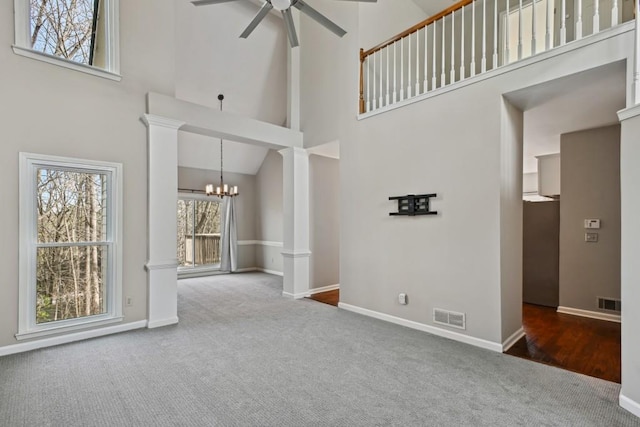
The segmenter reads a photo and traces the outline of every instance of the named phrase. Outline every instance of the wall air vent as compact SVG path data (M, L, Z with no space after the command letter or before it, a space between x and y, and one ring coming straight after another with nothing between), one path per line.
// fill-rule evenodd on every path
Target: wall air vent
M604 310L616 312L621 312L621 300L617 299L601 297L597 297L597 305L599 309Z
M433 313L433 323L440 324L461 329L466 329L466 319L464 313L460 313L434 308Z

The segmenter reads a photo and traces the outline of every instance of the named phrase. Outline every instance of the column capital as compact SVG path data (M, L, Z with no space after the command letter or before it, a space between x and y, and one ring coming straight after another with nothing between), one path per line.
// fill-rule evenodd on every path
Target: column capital
M308 157L310 153L305 149L304 148L296 147L289 147L291 148L286 148L278 151L280 155L285 156L289 154L293 154L295 156L304 156Z
M144 114L141 118L141 120L148 128L152 126L158 126L171 129L178 129L185 124L185 122L156 115L150 114Z

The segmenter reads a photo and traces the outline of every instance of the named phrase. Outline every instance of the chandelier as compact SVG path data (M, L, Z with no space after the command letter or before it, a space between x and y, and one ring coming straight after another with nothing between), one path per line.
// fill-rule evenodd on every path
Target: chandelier
M222 198L226 196L231 197L239 195L238 186L230 186L224 183L223 174L223 138L220 138L220 186L215 186L212 184L207 184L205 188L205 192L207 196L217 196ZM219 93L218 98L220 102L220 111L222 111L222 103L224 99L224 95Z

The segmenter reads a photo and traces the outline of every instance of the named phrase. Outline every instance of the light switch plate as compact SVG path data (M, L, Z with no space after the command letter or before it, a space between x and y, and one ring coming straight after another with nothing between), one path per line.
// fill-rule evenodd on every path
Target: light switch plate
M600 229L600 219L585 219L584 222L584 228L587 229Z

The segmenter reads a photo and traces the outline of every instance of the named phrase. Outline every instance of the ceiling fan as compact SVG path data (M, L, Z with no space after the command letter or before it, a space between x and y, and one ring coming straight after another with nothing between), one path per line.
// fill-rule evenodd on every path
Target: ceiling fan
M340 37L345 35L346 31L316 10L309 6L304 0L265 0L261 8L240 36L242 38L247 38L273 8L282 13L285 22L285 26L291 47L297 47L299 44L291 12L291 6L296 8L332 32ZM239 0L193 0L192 3L196 6L200 6L230 2ZM344 1L353 1L373 3L378 0L341 0Z

